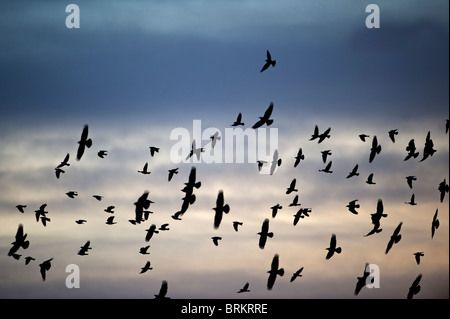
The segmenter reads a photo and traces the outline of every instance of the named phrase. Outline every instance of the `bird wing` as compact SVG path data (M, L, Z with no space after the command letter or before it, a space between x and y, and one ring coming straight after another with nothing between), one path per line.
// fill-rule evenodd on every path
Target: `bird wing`
M382 214L384 210L383 203L381 199L378 199L377 205L377 209L376 214L378 215L382 215Z
M168 289L168 285L167 281L164 280L162 283L159 293L159 294L160 297L164 297L167 293Z
M84 141L83 142L87 140L88 134L88 125L86 125L88 124L84 125L83 130L82 132L80 141Z
M266 54L267 60L271 61L269 60L271 60L271 55L269 51L267 50L266 49Z
M269 107L267 109L264 114L263 118L268 120L270 117L272 113L274 104L272 103L270 103Z
M23 225L21 224L19 224L15 237L16 242L18 243L24 240L23 229Z
M279 256L280 255L276 254L275 255L273 258L271 265L271 271L276 272L278 270L279 264Z
M333 251L336 247L336 235L334 234L332 234L330 241L330 249L333 249Z
M401 221L394 231L393 236L395 237L399 235L402 225L402 223Z
M263 222L262 226L261 231L263 234L267 234L269 229L269 220L267 217Z

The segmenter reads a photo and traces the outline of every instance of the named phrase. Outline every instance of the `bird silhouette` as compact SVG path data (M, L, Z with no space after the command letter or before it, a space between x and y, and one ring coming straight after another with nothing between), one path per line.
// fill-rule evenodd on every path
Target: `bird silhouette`
M287 188L286 193L287 194L289 194L293 192L297 192L299 190L295 188L296 183L296 179L294 178L291 182L289 187Z
M282 161L279 157L278 149L277 148L274 152L271 163L270 170L270 175L273 175L276 169L276 168L280 166Z
M60 178L61 174L63 174L66 172L60 168L55 168L55 174L58 180Z
M377 154L381 154L380 153L382 149L381 145L378 144L377 138L378 137L374 136L372 142L372 146L370 152L369 159L369 163L373 163L372 162Z
M49 271L51 267L51 261L54 259L52 258L49 259L45 261L40 264L39 264L41 276L43 281L47 280L46 279L46 275L47 271Z
M372 234L381 232L382 230L380 227L380 222L381 218L384 218L388 216L387 214L384 214L384 208L383 203L381 199L378 199L377 204L377 208L376 213L371 214L371 219L372 223L374 226L373 228L365 237L372 235Z
M49 211L45 211L45 209L47 205L45 202L44 204L42 204L38 210L35 210L35 213L36 221L39 222L40 217L43 216L45 217L48 212Z
M265 63L261 69L260 72L262 72L269 68L270 65L272 65L272 67L275 67L276 63L276 60L272 60L272 58L270 53L267 49L266 52L266 56Z
M22 213L24 213L24 208L28 207L27 206L27 205L18 204L20 205L16 205L16 208Z
M319 169L319 172L332 173L334 172L330 170L330 169L332 165L332 161L330 161L326 166L324 169Z
M393 129L389 131L388 132L389 137L394 144L395 142L395 136L398 135L398 129Z
M434 149L434 145L433 141L430 136L430 131L428 131L426 138L425 144L423 152L423 158L419 161L421 162L425 160L430 156L434 156L432 155L437 151Z
M79 219L75 221L77 224L82 224L88 221L81 219Z
M176 168L172 169L169 169L168 172L169 172L168 179L169 183L171 181L174 175L174 174L178 174L178 169L180 168Z
M104 196L98 195L94 195L91 197L93 197L99 201L101 201L103 197Z
M149 192L145 191L138 199L134 204L135 206L135 219L136 223L140 223L143 219L144 209L148 209L153 201L152 201L148 199Z
M114 212L115 206L109 205L111 206L109 206L105 209L104 210L105 212L113 214Z
M407 299L413 299L413 296L419 293L421 288L421 287L419 284L422 277L422 274L419 274L416 278L412 284L409 288L408 294L407 295Z
M420 260L422 256L423 258L424 254L423 252L416 252L413 254L415 257L415 259L418 266L420 264Z
M411 139L408 144L406 148L406 151L408 151L408 153L404 160L405 161L409 160L411 158L417 158L419 154L419 152L416 152L416 148L414 139Z
M240 288L240 290L236 292L239 293L250 292L249 288L248 290L249 286L249 282L246 282L244 286L242 287L244 288Z
M440 224L439 219L437 219L438 213L438 209L436 209L436 211L433 217L431 228L431 236L433 239L435 232L435 230L438 229Z
M402 236L401 235L400 233L402 225L402 222L400 222L398 226L396 228L391 236L385 251L385 254L388 254L389 250L390 251L394 244L396 244L400 241Z
M407 183L410 189L414 188L413 187L412 182L417 180L416 176L408 176L406 177Z
M218 236L214 236L210 238L212 239L215 246L218 246L218 241L223 239L221 238L223 237Z
M356 208L360 208L360 205L355 203L359 200L357 199L350 201L348 205L346 206L350 212L351 212L356 215L358 214L358 211L357 213Z
M303 271L304 267L302 267L299 269L294 273L293 274L291 277L290 282L292 282L298 277L302 277L301 272Z
M158 231L159 230L163 231L167 231L170 229L168 228L169 224L167 223L163 224L159 227Z
M373 179L374 173L371 173L368 177L366 181L367 184L371 185L375 185L377 183L373 182Z
M149 254L150 254L148 251L148 250L150 247L150 245L146 245L148 246L142 247L140 248L139 253L144 255Z
M8 253L8 256L11 256L18 251L19 248L27 249L28 248L30 243L29 240L26 240L27 234L24 234L23 225L19 223L16 233L15 237L15 241L11 243L12 245Z
M309 217L309 212L311 212L311 209L309 208L301 208L292 216L294 216L293 225L296 226L300 218Z
M243 222L235 221L233 221L233 227L236 232L238 232L238 227L243 225Z
M152 157L153 157L155 153L159 153L160 148L152 146L149 147L149 148L151 156Z
M150 266L152 265L151 264L150 261L147 261L145 265L143 265L145 266L141 268L140 274L142 274L148 271L148 270L152 270L154 268Z
M200 147L201 148L197 148L196 146L196 142L194 138L191 148L190 153L187 155L186 160L187 160L195 154L197 158L197 160L200 160L200 157L201 153L205 151L205 149Z
M298 167L297 166L300 162L300 161L305 159L305 156L303 154L302 149L301 147L298 151L297 155L295 157L294 167Z
M273 111L274 104L271 102L269 106L265 112L263 116L264 117L259 117L259 120L251 127L254 129L256 129L260 127L265 124L268 126L269 126L273 123L273 119L270 119L270 117Z
M97 157L104 158L106 155L107 157L107 151L105 150L101 150L99 151L98 151L97 155L99 156Z
M357 277L357 281L354 293L354 295L358 295L362 288L366 286L368 277L370 276L370 272L369 265L370 264L366 263L364 269L363 276L361 277ZM373 281L373 278L372 279Z
M145 237L145 241L148 242L149 242L151 238L152 238L154 234L158 234L159 232L160 231L156 230L156 226L157 225L153 224L147 229L146 230L147 232Z
M446 179L445 179L439 184L438 189L439 193L440 191L440 202L442 203L445 197L445 193L448 193L449 191L449 184L446 183Z
M90 138L88 138L88 125L86 124L83 129L80 140L79 139L78 144L77 154L76 158L78 162L82 157L85 151L86 146L88 148L90 148L92 145L92 139Z
M274 255L271 265L271 269L268 271L269 275L267 283L267 289L270 290L273 288L275 282L278 275L281 276L283 276L285 271L284 272L284 268L279 268L279 255L277 254Z
M289 207L298 206L302 205L300 204L302 203L298 203L298 197L299 199L298 195L296 195L293 200L289 205Z
M221 136L219 136L219 131L216 132L212 135L210 136L211 142L211 148L214 148L218 140L221 140Z
M158 294L153 296L155 296L155 299L159 300L170 299L170 297L166 297L168 290L168 282L165 280L163 280L161 286L161 287Z
M317 125L315 125L315 127L314 131L309 140L312 141L316 139L320 139L318 141L319 144L325 140L325 138L330 138L330 136L329 134L331 130L331 128L329 128L322 133L319 133L319 129Z
M258 171L261 172L261 170L264 164L268 162L267 161L259 160L257 161L258 165Z
M282 208L282 206L281 205L277 203L277 204L269 208L273 209L272 210L272 218L276 218L275 217L277 214L278 210L281 210ZM297 198L298 200L298 197Z
M405 204L408 204L413 206L418 204L415 202L415 194L412 194L409 202L405 202Z
M329 155L333 155L332 154L330 150L323 150L325 151L321 151L323 163L325 164L327 160L327 158Z
M41 223L42 223L45 228L46 226L48 221L49 223L51 220L51 219L45 216L41 216L40 219L41 219Z
M118 223L116 222L114 222L114 217L116 216L111 216L109 217L108 217L106 222L104 222L108 225L113 225Z
M261 231L257 233L260 237L259 236L259 241L258 245L260 249L264 249L268 237L272 239L274 235L273 232L269 232L269 220L267 217L263 222L261 229Z
M65 157L56 168L60 168L66 166L70 166L70 164L68 163L70 156L68 152L67 155Z
M90 241L87 241L84 245L80 247L80 251L79 249L78 255L85 256L83 255L88 255L87 251L93 248L91 247L90 246Z
M35 260L36 259L30 256L26 256L28 257L25 257L25 265L28 265L30 262Z
M360 134L359 137L361 140L361 141L366 142L366 138L371 137L368 135L364 134Z
M76 198L74 197L78 196L78 192L76 191L68 191L70 192L66 192L66 195L71 198Z
M347 179L352 177L355 176L359 176L359 175L358 171L357 173L359 165L357 163L352 170L348 175L346 178L347 178Z
M233 124L230 125L232 126L243 126L245 123L242 122L242 113L239 113L236 120Z
M216 202L216 207L212 208L215 212L214 223L214 227L215 229L219 228L222 219L223 213L228 214L230 210L230 208L228 204L224 204L224 197L223 192L224 191L220 190L217 197Z
M148 171L148 163L147 161L144 165L142 170L138 170L137 172L142 174L147 175L151 173L152 172Z
M334 234L332 234L330 241L330 246L325 250L328 250L326 257L327 260L331 258L334 254L335 253L339 254L342 252L342 248L341 247L337 247L336 235Z

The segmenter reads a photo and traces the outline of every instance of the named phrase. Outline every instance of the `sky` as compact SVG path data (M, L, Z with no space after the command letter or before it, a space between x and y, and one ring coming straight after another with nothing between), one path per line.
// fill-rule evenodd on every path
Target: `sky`
M449 181L449 146L446 122L449 117L448 1L293 1L126 1L103 2L79 1L80 28L66 28L66 7L71 2L31 1L0 3L0 189L0 298L153 298L165 279L168 283L168 297L179 299L199 298L306 299L405 299L413 280L422 273L421 289L414 299L449 299L449 193L440 202L439 183ZM181 208L183 192L193 166L202 187L194 190L196 200L178 221L170 217ZM362 276L366 262L379 268L379 287L362 289L358 295L354 294L357 278ZM135 201L148 190L152 214L142 224L132 225L129 220L134 219ZM28 249L19 248L19 260L7 255L20 223L30 242ZM282 161L274 174L261 174L252 156L269 163L276 148ZM225 204L230 206L218 229L213 228L214 209L219 191L223 191ZM382 232L364 237L372 229L371 216L381 198L387 217L381 220ZM273 256L278 255L285 276L278 276L271 291L266 285ZM366 6L374 2L379 8L380 28L366 28ZM75 160L81 133L87 123L92 144L79 161ZM68 288L66 266L75 264L79 269L80 288ZM266 217L273 235L260 250L257 236ZM255 130L251 128L273 102L272 123ZM199 160L184 160L194 138L197 146L205 148ZM385 255L386 244L400 222L402 239ZM36 221L34 211L46 202L49 221L46 226ZM167 222L170 228L145 241L146 229L153 224L158 227ZM426 138L429 132L436 152L421 162ZM343 252L325 260L332 234ZM310 139L316 125L321 133L331 127L330 136L320 143ZM374 135L383 149L371 163L368 159ZM311 213L293 226L293 216L299 208L311 208ZM409 140L414 139L419 156L405 161ZM53 257L45 282L40 276L39 264ZM55 174L55 167L69 154L69 164L58 179ZM260 73L268 49L277 64ZM431 238L431 223L437 209L440 226ZM92 249L86 257L76 253L89 239ZM358 198L358 215L351 213L345 205ZM244 123L240 130L231 126L240 112ZM298 191L286 195L286 189L295 177ZM294 168L295 157L300 147L305 158ZM221 138L213 148L209 136L218 131ZM417 176L412 189L407 185L405 176ZM291 275L303 266L302 276L290 282ZM279 203L283 208L272 218L271 207ZM168 169L179 168L178 173L168 182ZM320 153L326 149L332 153L324 164ZM149 255L141 255L138 249L150 244ZM414 252L424 252L419 266L414 259ZM296 194L302 206L288 207ZM139 274L146 262L151 261L152 270ZM357 163L359 176L346 177ZM332 160L332 174L320 172ZM236 293L248 281L250 293ZM146 162L152 174L139 174ZM394 143L387 134L391 129L397 129ZM243 222L237 232L232 227L233 220ZM364 183L373 172L375 185ZM149 146L161 148L152 158ZM105 159L96 155L99 150L108 150ZM14 207L19 204L27 205L23 214ZM110 205L116 206L112 215L103 210ZM67 191L78 191L78 197L68 198ZM414 193L417 205L406 204ZM364 143L358 136L362 133L370 135ZM210 238L222 236L217 247ZM104 224L113 215L117 224ZM26 255L36 259L25 266ZM100 202L92 197L95 193L104 196ZM88 220L82 225L75 224L76 219ZM237 143L245 135L245 143Z

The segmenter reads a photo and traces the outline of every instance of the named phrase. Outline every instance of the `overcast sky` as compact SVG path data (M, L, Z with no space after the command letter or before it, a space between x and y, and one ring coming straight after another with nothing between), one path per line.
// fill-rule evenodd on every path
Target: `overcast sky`
M10 298L153 298L164 279L169 283L168 297L178 298L405 298L414 279L422 273L421 292L414 298L448 298L449 249L448 192L440 203L438 187L443 180L449 181L449 143L445 125L449 115L448 1L377 1L380 11L380 29L368 29L365 22L367 1L253 1L76 1L80 9L80 29L66 28L66 2L30 1L0 4L0 190L0 297ZM282 162L273 175L259 174L256 163L177 163L170 154L182 138L170 139L175 128L189 132L186 146L191 144L195 130L206 131L201 141L195 141L211 156L222 150L222 162L226 155L226 134L240 112L247 133L272 102L274 124L256 130L254 138L277 131L278 139L259 160L271 161L273 147L278 149ZM179 221L170 217L181 208L184 186L194 165L202 187L194 190L197 199ZM353 293L358 277L363 275L365 262L379 265L381 286L377 289L364 288L357 297ZM134 218L134 202L148 189L152 202L149 220L134 226L128 220ZM7 256L19 224L23 225L30 241L29 249L19 249L20 260ZM383 232L364 238L372 227L370 214L375 212L378 199L382 199L388 216L381 221ZM277 253L286 272L269 291L266 286L271 260ZM230 208L218 229L213 228L214 210L219 189ZM79 161L74 160L83 125L88 124L93 144ZM80 289L67 289L65 266L76 263L80 268ZM302 206L313 210L294 227L293 216L299 208L287 207L297 193ZM266 217L274 234L263 249L258 248L258 234ZM46 202L50 221L46 227L35 221L34 211ZM402 222L402 240L385 255L386 245L398 224ZM146 244L145 228L169 222L170 231L161 231ZM326 251L333 233L343 251L326 261ZM428 131L437 153L420 163ZM316 124L321 132L331 127L330 137L323 142L309 141ZM71 164L57 180L54 169L69 152ZM370 164L368 156L374 135L383 149ZM40 277L38 264L54 257L45 283ZM405 161L407 144L414 138L419 157ZM116 225L104 225L109 214L102 210L114 204ZM277 65L261 73L269 49ZM345 205L357 198L360 205L358 216L349 212ZM88 256L77 256L78 249L89 239L92 247ZM218 130L222 138L212 150L208 133ZM431 239L431 222L437 208L440 227ZM301 147L306 159L294 168L294 158ZM299 191L286 195L286 189L295 177ZM303 266L303 276L289 283L290 275ZM278 203L284 208L272 219L270 207ZM248 155L252 142L232 150ZM179 167L179 173L168 183L168 169ZM148 259L154 268L144 274L138 274ZM424 251L420 266L415 263L413 252ZM345 178L357 163L360 176ZM417 176L412 189L408 187L405 176ZM333 173L318 172L331 160ZM248 281L251 293L235 293ZM139 248L149 244L150 255L139 255ZM320 156L323 150L332 150L326 164ZM151 157L148 146L159 146L160 152ZM391 129L399 129L393 143L387 134ZM151 175L138 174L147 161ZM231 225L234 220L244 222L237 233ZM80 194L73 200L64 194L72 189ZM367 185L364 180L373 172L375 185ZM223 236L217 247L212 244L211 236ZM103 159L96 155L102 148L109 152ZM405 204L414 193L417 205ZM27 205L23 214L14 207L18 204ZM370 135L365 143L357 136L363 133ZM25 256L37 258L25 266ZM193 128L195 119L201 121L201 128ZM93 198L94 193L104 196L101 202ZM84 225L75 224L76 219L87 219Z

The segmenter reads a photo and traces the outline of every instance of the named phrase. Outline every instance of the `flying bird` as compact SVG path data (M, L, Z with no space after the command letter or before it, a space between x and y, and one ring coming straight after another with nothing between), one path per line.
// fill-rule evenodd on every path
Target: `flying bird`
M258 245L260 249L264 249L268 236L269 238L273 238L274 235L273 232L269 232L269 219L266 218L263 222L261 229L261 231L257 233L260 236Z
M296 192L299 190L295 188L296 183L296 179L294 178L291 182L289 187L287 188L286 193L286 194L290 194L292 192Z
M281 158L279 158L278 150L277 148L274 152L270 168L270 175L273 175L274 171L275 173L276 168L280 166L282 162Z
M28 265L30 262L35 260L36 259L30 256L26 256L28 257L25 257L25 265Z
M103 197L104 196L96 195L91 196L93 197L99 201L101 201Z
M51 220L51 219L45 216L41 216L40 219L41 219L41 223L42 223L45 228L46 226L48 221L49 223Z
M214 223L214 227L215 229L219 228L222 219L223 213L228 214L230 210L230 208L228 204L224 204L224 197L223 192L224 191L220 190L217 197L216 202L216 207L212 208L215 212Z
M152 157L153 157L155 153L159 153L160 148L152 146L149 147L149 148L151 156Z
M352 177L355 176L359 176L359 175L358 171L357 173L359 165L357 163L354 168L352 170L348 175L346 178L347 178L347 179Z
M378 137L374 136L372 142L372 146L370 152L371 150L369 157L369 163L373 163L372 162L377 154L381 154L380 153L382 149L381 145L378 144L377 138Z
M137 172L142 174L147 175L151 173L152 172L148 171L148 163L147 161L144 165L142 170L138 170Z
M217 141L220 140L221 140L221 136L219 136L219 131L215 132L211 137L210 135L211 143L211 147L214 148L216 144Z
M305 157L302 152L302 148L300 148L295 158L295 160L294 167L298 167L297 166L300 162L300 161L305 159Z
M356 215L358 214L358 211L357 213L356 208L360 208L360 205L356 203L359 200L357 199L350 201L348 205L346 206L350 212L351 212Z
M277 203L277 204L269 208L273 209L272 210L272 218L276 218L275 217L277 214L278 210L281 210L282 208L282 206L281 205ZM297 198L298 200L298 197Z
M65 157L56 168L60 168L66 166L70 166L70 164L68 163L70 155L69 154L68 152L67 155Z
M140 274L142 274L148 271L148 270L152 270L154 268L150 266L152 265L151 264L150 261L147 261L145 265L143 265L145 266L141 268Z
M411 190L413 187L412 182L417 180L416 176L408 176L406 177L407 183Z
M78 147L76 159L79 161L83 155L86 147L89 148L92 146L92 139L90 138L88 138L88 125L86 124L83 129L80 140L78 142Z
M35 210L35 213L36 221L39 222L40 217L43 216L45 217L48 212L49 211L45 211L45 209L47 205L45 202L44 204L42 204L38 210Z
M51 261L54 259L52 258L49 259L45 261L40 264L39 264L41 276L43 281L47 280L46 279L46 272L50 270L51 266Z
M243 222L235 221L233 221L233 227L236 232L238 231L238 227L243 225Z
M214 236L210 238L212 239L215 246L218 246L218 241L222 239L222 237L218 236Z
M24 213L24 208L28 207L27 206L27 205L18 204L20 205L16 205L16 208L22 213Z
M407 299L412 299L414 295L418 294L420 291L421 287L419 284L422 277L422 274L419 274L414 281L410 287L407 295Z
M55 168L55 174L58 180L60 178L61 174L65 173L65 171L60 168Z
M324 169L319 169L319 172L332 173L334 172L330 170L332 163L332 161L330 161L326 166Z
M298 202L298 195L296 195L293 200L289 205L289 207L298 206L302 205L299 203Z
M430 137L430 131L428 131L426 138L425 144L423 152L423 158L419 161L421 162L428 158L429 156L433 156L433 155L436 151L434 148L434 144L432 139Z
M435 232L435 230L438 229L440 224L439 219L437 219L438 211L438 209L436 209L436 211L433 217L431 229L431 236L433 239Z
M424 256L424 253L422 252L416 252L413 254L415 257L415 259L418 266L420 263L420 258Z
M107 151L105 150L101 150L99 151L98 151L97 155L99 156L97 157L104 158L106 155L107 157Z
M412 194L409 202L405 202L405 204L408 204L413 206L418 204L415 202L415 194Z
M371 173L368 177L366 181L367 184L371 185L375 185L377 183L373 182L373 179L374 173Z
M193 141L190 152L187 156L186 159L187 160L195 154L197 158L197 160L200 160L200 157L201 153L205 151L205 149L200 147L201 148L197 148L196 146L196 142L194 139Z
M325 250L328 250L326 257L327 260L331 258L334 254L335 253L339 254L342 252L342 248L341 247L337 247L336 235L334 234L332 234L330 241L330 246Z
M303 271L304 267L302 267L299 269L294 273L293 274L290 280L290 282L292 282L298 277L302 277L301 272Z
M331 130L331 128L329 128L322 133L319 133L319 129L317 125L315 125L315 128L313 133L311 136L310 141L314 140L318 138L319 139L318 141L319 145L323 140L324 142L325 138L330 138L330 136L329 134Z
M231 126L242 126L245 124L242 121L242 113L239 113L236 120Z
M332 154L330 150L323 150L325 151L321 151L323 163L325 164L327 160L327 158L329 155L333 155Z
M408 144L406 148L406 151L408 151L408 153L404 160L405 161L409 160L411 158L417 158L419 154L419 152L416 152L416 148L414 139L411 139Z
M163 231L167 231L170 229L168 228L169 224L167 223L163 224L159 227L158 231L159 230Z
M360 134L359 137L361 140L361 141L366 142L366 138L371 137L368 135L364 134Z
M382 230L380 227L380 221L382 217L384 218L388 216L387 214L384 214L384 208L383 203L381 199L378 199L376 213L371 214L371 219L372 223L374 226L373 228L365 237L372 235L372 234L381 232Z
M147 229L146 230L147 232L145 237L145 241L148 242L149 242L151 238L152 238L154 234L158 234L159 232L160 231L156 230L156 226L157 225L153 224Z
M19 248L27 249L28 248L30 243L29 240L26 240L27 234L24 234L23 228L23 224L19 224L16 233L15 237L15 241L11 243L12 245L8 253L8 256L11 256L18 251Z
M114 222L114 217L116 216L111 216L109 217L108 217L106 222L104 222L108 225L118 224L116 223L118 222Z
M173 168L175 169L170 169L168 170L169 174L168 177L168 181L170 182L174 175L174 174L178 174L178 169L180 168Z
M266 56L265 63L260 71L261 72L262 72L269 68L270 65L272 65L272 67L275 67L276 63L276 60L272 60L272 58L270 53L267 49L266 52Z
M388 253L393 246L394 244L398 243L401 239L402 236L401 236L400 232L402 224L402 222L401 221L394 231L393 235L391 235L391 236L385 251L385 254L389 254Z
M367 284L367 280L370 275L370 270L368 266L370 264L366 263L364 269L363 276L361 277L357 277L357 281L354 293L354 295L358 295L362 288L366 286ZM373 281L373 278L372 279Z
M149 192L145 191L138 199L134 204L135 206L135 219L136 223L140 223L143 219L144 209L148 209L153 201L152 201L148 199Z
M258 165L258 171L261 172L261 170L264 164L268 162L261 160L259 160L257 161Z
M150 245L146 245L148 246L142 247L140 248L139 253L144 255L149 254L150 254L148 251L148 250L150 247Z
M78 195L77 191L68 191L70 192L66 192L66 195L71 198L75 198L77 195L78 197Z
M88 221L81 219L78 220L74 221L78 224L82 224Z
M267 289L270 290L273 288L277 275L282 276L284 275L284 268L279 268L279 255L277 254L274 255L271 265L271 269L268 271L269 275L267 283Z
M163 280L161 286L159 293L157 295L153 295L155 296L155 299L170 299L170 297L166 297L168 290L168 282L165 280Z
M309 212L310 214L311 210L310 208L301 208L293 215L294 217L293 225L296 226L300 218L309 217Z
M389 131L388 132L389 137L394 144L395 142L395 136L398 135L398 129L393 129Z
M105 212L113 214L114 212L115 206L111 206L113 205L109 206L105 209L104 210Z
M78 255L85 256L83 255L88 255L87 251L93 248L91 247L90 246L90 241L87 241L84 245L80 247L80 251L79 249Z
M247 283L242 287L244 288L240 288L240 290L236 292L239 293L250 292L249 288L248 290L249 286L249 282L245 282Z
M274 104L271 102L269 106L265 112L263 116L264 117L259 117L259 120L251 127L254 129L256 129L260 127L265 124L268 126L269 126L273 123L273 119L270 119L270 117L272 113Z
M439 193L440 191L440 202L442 203L444 199L445 195L445 193L448 193L449 191L449 184L446 183L446 179L445 179L439 184L438 189Z

